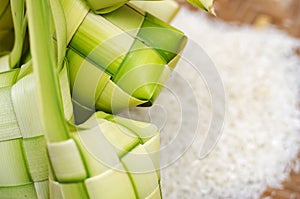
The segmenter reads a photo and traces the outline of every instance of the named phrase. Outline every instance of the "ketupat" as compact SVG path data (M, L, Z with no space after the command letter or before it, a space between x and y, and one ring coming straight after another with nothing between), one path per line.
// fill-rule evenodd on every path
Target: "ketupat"
M73 60L69 58L73 54L75 60L82 59L81 52L70 48L66 53L66 47L71 40L70 31L76 35L78 27L68 28L69 23L67 18L67 28L63 29L64 19L67 15L64 6L60 8L60 2L63 6L68 0L50 0L51 9L46 1L40 1L26 0L26 13L19 24L26 24L26 16L28 16L31 54L23 55L26 49L20 41L24 40L24 33L21 28L16 39L18 47L16 58L13 62L6 61L1 63L0 84L0 102L1 106L0 135L0 150L1 156L0 177L0 198L118 198L161 198L159 167L159 135L155 126L111 115L101 112L97 112L81 125L75 125L71 98L70 84L69 79L74 69L70 64ZM178 55L183 47L184 34L175 31L179 45L171 49L167 46L161 46L161 42L155 43L147 42L147 31L139 34L147 45L140 48L140 44L128 53L133 61L136 56L149 56L147 51L156 52L160 64L165 64ZM107 94L98 102L100 103L114 99L116 90L132 98L131 92L126 94L121 87L116 86L121 78L119 74L115 78L109 76L106 91L111 94ZM122 8L127 8L148 20L149 23L160 25L167 32L171 27L147 14L143 15L140 7L129 3ZM101 17L106 20L119 20L111 13ZM24 5L19 1L15 0L17 8L24 9ZM127 34L135 44L140 42L133 35ZM142 99L136 99L145 103L151 98L151 94ZM72 0L71 3L88 7L78 0ZM96 109L112 110L109 104L101 108L96 106ZM50 23L50 9L55 20L53 24ZM90 62L91 67L100 66L98 62ZM170 14L163 20L168 21L174 14ZM52 37L52 27L55 31L54 41ZM119 183L117 189L111 189ZM90 76L93 70L88 71ZM116 83L110 80L117 79ZM69 60L65 59L65 53ZM82 23L77 21L77 25ZM145 68L139 72L144 72Z
M71 84L71 90L73 94L74 107L78 116L83 115L89 116L96 109L115 113L125 108L138 105L151 105L157 96L161 88L175 64L186 42L186 38L183 33L151 15L127 5L125 5L110 13L101 16L88 12L70 41L67 57L69 61ZM84 73L89 71L93 71L90 81L86 81ZM78 121L83 120L80 117Z

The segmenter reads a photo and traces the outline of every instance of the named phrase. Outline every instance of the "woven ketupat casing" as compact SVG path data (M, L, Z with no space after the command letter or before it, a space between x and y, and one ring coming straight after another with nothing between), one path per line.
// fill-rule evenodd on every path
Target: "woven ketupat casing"
M61 198L65 199L86 198L161 198L160 188L159 159L160 138L157 128L153 125L146 123L134 121L100 112L95 113L93 117L76 128L71 128L70 138L65 141L54 143L46 143L42 124L37 106L37 97L33 74L29 74L15 82L19 72L16 70L0 74L5 81L0 89L1 116L0 125L0 150L1 154L0 175L0 196L9 199L21 198L42 199L52 198L54 199ZM60 73L60 87L63 92L65 116L67 120L72 121L72 114L69 110L70 100L68 85L66 66Z
M81 130L72 134L72 139L62 142L48 144L48 148L52 171L52 178L50 181L50 196L53 198L76 198L80 199L85 198L122 198L126 199L143 198L161 198L160 188L159 161L159 146L160 140L158 132L155 126L122 118L116 117L102 113L96 113L95 117L80 126L79 128L88 128L88 130ZM68 162L68 164L61 164L61 162ZM97 118L99 114L101 118Z
M34 198L49 198L49 185L48 181L49 177L47 150L43 126L37 105L37 94L33 74L27 75L17 81L18 77L20 77L22 73L20 69L14 69L0 74L0 105L1 109L0 116L0 177L0 198L11 199ZM67 71L64 67L59 75L61 82L60 88L65 91L63 96L65 109L65 116L67 120L72 120L72 112L66 111L70 109L70 95L68 81L63 81L67 76Z
M70 49L67 54L69 62L72 98L75 103L75 108L80 112L87 112L95 110L101 110L109 112L116 112L128 107L137 106L149 106L154 102L167 78L175 66L186 43L186 38L184 34L166 23L151 15L128 5L124 5L113 12L103 15L97 15L91 12L87 13L82 22L74 34L69 44ZM84 76L89 70L94 72L90 73L91 79L87 82ZM83 90L80 85L84 82L87 89Z
M101 15L94 14L85 2L80 0L64 0L56 2L61 2L64 17L67 22L66 32L67 32L68 51L65 58L64 34L60 35L65 30L57 28L60 24L54 24L56 29L53 35L55 45L57 52L57 68L59 79L59 87L61 100L51 102L63 102L62 124L68 123L66 133L59 143L49 138L53 131L46 131L45 120L52 125L60 126L50 120L43 119L43 108L39 109L39 105L49 104L48 98L41 100L41 90L48 92L50 97L53 93L44 88L38 91L37 87L43 85L46 76L39 81L34 81L34 75L43 74L32 70L32 63L34 70L44 67L32 62L31 57L41 57L38 51L31 49L31 55L25 55L15 67L2 67L10 71L0 72L0 163L0 198L11 199L34 198L43 199L106 198L110 199L119 198L151 198L156 199L161 198L159 163L159 154L160 140L158 129L153 125L110 115L103 112L94 112L100 110L113 113L125 108L138 105L142 106L151 105L157 96L163 84L175 65L186 42L186 38L183 33L173 28L166 23L154 17L131 3L125 4L125 1L114 1L119 3L118 8L113 5L114 12ZM74 124L74 115L84 114L79 120L80 125ZM36 17L28 5L29 21ZM49 43L53 41L49 29ZM26 30L26 22L20 25ZM36 26L29 26L29 32ZM52 108L58 106L47 106Z
M29 110L24 107L24 103L29 106L36 101L35 97L33 80L32 76L23 79L13 86L13 84L18 73L8 81L0 86L0 105L1 109L0 130L0 151L1 155L0 174L0 196L3 198L37 198L37 193L43 195L48 189L48 162L46 154L46 142L43 133L43 129L39 120L38 110ZM0 78L4 78L4 73L0 74ZM13 70L5 74L13 73ZM31 123L32 118L35 122ZM26 117L22 117L25 113Z

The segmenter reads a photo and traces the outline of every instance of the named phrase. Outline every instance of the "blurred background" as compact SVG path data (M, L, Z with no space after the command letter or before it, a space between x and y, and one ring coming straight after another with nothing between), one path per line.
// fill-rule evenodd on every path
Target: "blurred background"
M284 30L291 35L300 38L300 0L263 0L265 1L257 0L216 0L215 8L217 13L218 17L224 20L229 21L252 24L258 27L265 27L271 24L276 25L280 29Z
M216 0L215 6L215 10L217 14L218 18L230 22L242 23L251 24L258 28L266 28L269 26L274 25L278 28L286 32L292 36L300 39L300 0ZM283 183L283 189L276 189L268 188L262 196L262 198L269 196L275 199L300 199L300 173L291 173L290 178ZM300 51L299 48L296 52L300 57ZM300 158L300 154L298 157Z
M276 25L280 29L285 31L292 36L300 38L300 0L240 0L215 0L215 11L218 18L228 22L232 22L244 24L251 24L259 28L263 28L267 27L271 25ZM184 0L178 0L181 4L188 7L193 10L196 10L191 6Z
M249 24L259 29L266 28L273 26L284 31L293 37L300 39L300 0L215 0L215 11L217 15L217 18L225 21L229 23L244 24ZM267 188L265 192L260 198L287 199L300 199L300 172L296 173L292 172L288 180L282 182L284 188L280 189ZM178 0L182 6L188 7L191 10L198 10L191 6L183 0ZM300 49L296 49L295 53L300 56ZM300 160L300 152L298 157Z

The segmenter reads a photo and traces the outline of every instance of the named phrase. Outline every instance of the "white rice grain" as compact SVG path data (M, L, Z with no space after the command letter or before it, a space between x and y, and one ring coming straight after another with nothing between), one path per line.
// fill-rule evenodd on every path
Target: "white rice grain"
M298 41L274 29L259 30L249 27L239 27L207 19L203 14L193 13L183 9L175 20L173 24L184 32L204 49L216 65L224 84L226 96L226 120L222 136L213 152L203 160L198 160L199 146L199 140L195 142L189 150L174 164L162 170L162 187L165 198L199 198L203 199L230 198L258 198L267 186L280 187L280 183L287 178L289 173L293 166L292 161L296 158L300 148L299 115L299 92L300 80L299 76L300 60L294 53L294 49L300 46ZM199 110L201 116L209 115L210 107ZM201 94L200 100L207 103L209 96L206 90L206 94ZM168 104L168 98L159 98L158 104ZM169 141L167 136L162 135L162 143ZM299 163L294 165L295 169L299 170ZM153 118L160 117L156 115L152 115ZM207 121L202 123L207 126ZM194 85L200 85L196 81Z
M166 147L176 137L181 124L186 135L182 137L180 142L176 143L169 154L162 154L162 162L183 149L194 130L193 121L199 120L198 131L192 145L174 164L166 165L162 169L162 187L164 198L169 199L225 199L247 199L258 198L267 186L280 187L283 180L287 178L291 169L300 170L299 161L293 164L300 149L299 112L300 60L294 53L294 49L300 46L299 41L273 28L262 30L257 30L248 26L240 27L210 20L200 13L195 13L182 9L173 24L201 46L215 64L223 81L226 97L226 117L222 135L218 143L210 155L203 159L199 160L199 149L210 123L212 106L210 96L205 84L199 75L188 69L182 64L178 65L167 85L168 89L163 90L156 102L157 106L147 109L135 109L131 113L133 118L142 119L156 123L162 131L162 148ZM179 77L189 83L189 88ZM179 101L184 101L181 108ZM184 112L186 118L181 118Z

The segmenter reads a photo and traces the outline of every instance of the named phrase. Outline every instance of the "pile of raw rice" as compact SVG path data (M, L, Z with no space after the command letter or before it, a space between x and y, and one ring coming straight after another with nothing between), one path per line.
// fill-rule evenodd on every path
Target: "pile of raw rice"
M299 57L294 54L294 50L300 45L298 41L275 29L257 30L250 27L240 27L210 20L200 13L195 13L182 9L172 25L184 31L189 37L200 45L213 61L222 79L226 96L226 117L222 134L217 145L208 157L200 160L199 155L200 148L211 119L211 101L209 93L201 77L185 67L183 63L179 65L154 107L147 109L132 111L130 116L140 118L143 114L147 115L144 119L155 123L162 129L162 148L172 144L175 155L182 150L181 142L171 143L178 134L186 134L189 139L193 133L195 123L186 121L199 121L197 136L192 145L174 164L163 165L162 174L162 185L164 197L168 199L183 198L191 199L222 198L239 199L258 198L267 186L280 187L280 183L287 178L291 169L298 170L300 166L299 161L295 161L300 148L300 122L299 114L300 62ZM162 153L162 162L170 157L174 159L172 152L168 154ZM186 143L183 137L182 144Z

